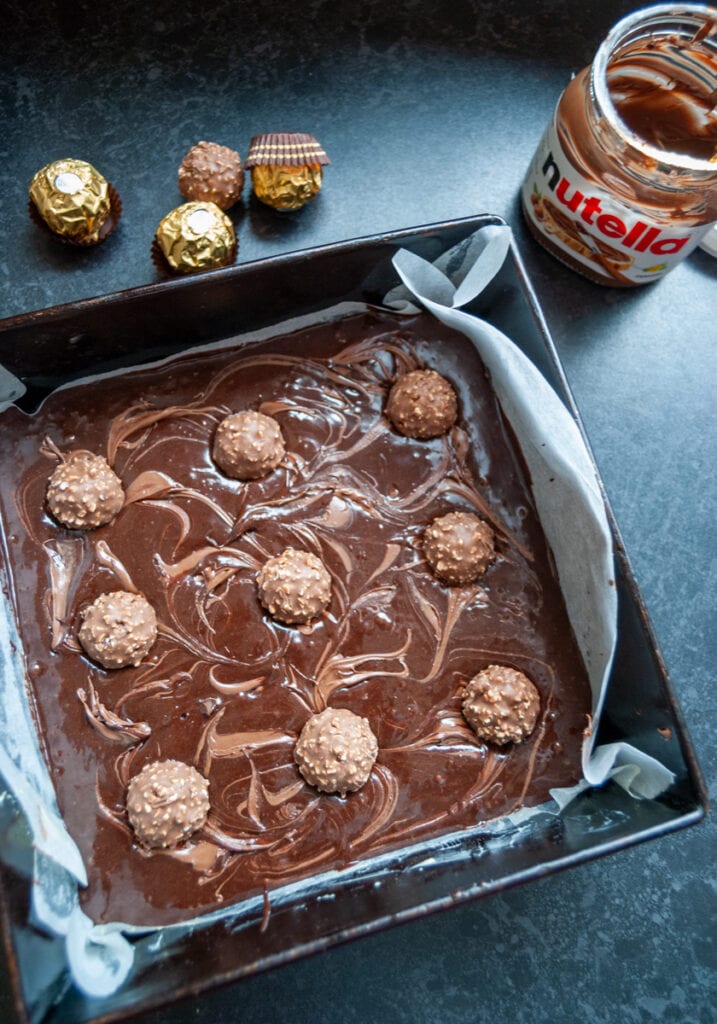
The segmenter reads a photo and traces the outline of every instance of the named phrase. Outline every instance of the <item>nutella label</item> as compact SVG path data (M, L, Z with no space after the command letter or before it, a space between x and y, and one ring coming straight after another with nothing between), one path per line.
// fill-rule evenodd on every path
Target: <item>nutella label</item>
M657 223L637 206L631 207L614 199L608 191L582 177L569 161L560 143L553 120L540 143L523 184L523 202L526 213L537 230L573 260L609 281L641 284L660 278L691 252L710 229L710 225L688 227L675 220L670 227Z

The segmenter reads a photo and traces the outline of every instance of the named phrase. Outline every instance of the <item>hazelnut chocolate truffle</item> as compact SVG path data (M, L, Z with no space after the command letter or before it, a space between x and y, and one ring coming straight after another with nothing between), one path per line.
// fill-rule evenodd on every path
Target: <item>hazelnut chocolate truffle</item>
M149 763L130 781L127 794L127 808L129 820L139 844L148 848L163 849L174 847L183 842L204 825L209 809L208 782L195 768L176 760L167 760Z
M241 159L237 152L227 147L212 142L200 141L188 151L181 163L178 173L178 187L183 196L188 200L213 202L223 210L229 209L241 197L244 181L244 172Z
M245 165L251 172L252 186L255 196L263 203L279 211L292 211L298 209L316 196L322 185L323 167L331 161L316 138L309 133L291 132L273 132L254 136L251 141Z
M259 412L248 410L229 415L219 424L215 436L212 455L219 468L229 476L241 480L255 480L263 477L279 465L285 453L284 438L276 420Z
M479 738L497 745L522 742L530 735L534 728L540 708L539 692L529 678L521 672L506 666L492 665L475 675L465 687L462 706L464 716Z
M67 158L48 163L34 175L29 187L31 206L43 225L63 240L83 245L97 244L113 229L121 211L119 198L104 177L89 162Z
M305 723L295 747L294 758L305 781L323 793L337 793L343 797L349 792L354 792L360 789L368 779L378 754L378 742L367 720L346 709L329 708L313 716Z
M70 453L58 464L50 477L47 490L47 505L52 516L63 525L72 529L90 530L110 522L119 512L124 502L124 492L120 480L103 457L87 451L78 450Z
M116 669L128 666L137 666L153 646L157 636L157 622L154 610L143 595L122 591L117 591L101 595L81 613L83 621L78 634L78 638L86 654L107 669Z
M423 549L426 560L434 575L448 585L460 585L475 581L494 559L494 534L489 526L472 513L452 512L436 519L425 529L423 537Z
M299 624L308 622L318 616L331 601L331 578L325 566L319 558L308 552L287 548L280 554L268 560L257 575L258 592L260 601L272 617L286 624Z
M399 433L417 439L430 439L443 435L455 424L457 417L457 396L452 386L443 376L432 370L414 370L400 377L391 389L385 413Z
M236 260L237 240L233 222L214 202L206 201L185 203L171 211L162 219L156 231L152 249L153 257L159 269L167 269L174 273L189 273L227 266Z

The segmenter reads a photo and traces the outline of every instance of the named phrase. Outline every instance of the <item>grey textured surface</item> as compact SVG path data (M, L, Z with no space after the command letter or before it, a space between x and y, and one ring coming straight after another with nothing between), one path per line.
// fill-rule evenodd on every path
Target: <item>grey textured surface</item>
M576 398L709 785L717 778L714 595L717 590L714 535L717 348L717 261L698 253L660 284L633 292L599 289L561 266L526 237L515 198L531 153L570 73L587 62L611 23L635 4L613 2L555 3L401 0L394 3L307 0L300 6L268 1L201 4L46 2L25 5L13 0L3 5L3 57L0 67L3 185L0 194L0 313L3 317L157 280L148 250L157 221L180 201L175 170L189 146L202 137L245 151L252 133L290 128L314 132L333 159L320 197L299 214L279 218L247 199L234 211L243 261L325 242L481 212L499 213L512 223ZM695 828L461 909L405 926L225 989L169 1012L144 1016L150 1022L389 1022L467 1024L482 1021L707 1024L717 1018L717 882L714 820ZM93 161L119 189L125 216L117 234L95 252L79 252L56 245L31 226L26 214L26 184L41 164L68 154ZM0 1018L10 1005L6 990L0 990Z

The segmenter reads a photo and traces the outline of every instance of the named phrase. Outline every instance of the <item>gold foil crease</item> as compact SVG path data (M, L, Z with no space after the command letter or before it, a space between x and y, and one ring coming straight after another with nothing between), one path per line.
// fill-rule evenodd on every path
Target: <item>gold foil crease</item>
M185 272L220 267L232 262L235 256L237 244L233 223L215 203L195 201L180 205L164 217L157 228L156 241L170 266L174 271Z
M253 189L258 199L267 205L279 210L291 210L298 209L314 197L321 188L322 178L322 167L317 164L301 166L262 165L254 165L251 171Z
M41 217L52 231L63 237L85 241L97 241L101 230L110 213L110 200L108 182L93 166L86 162L69 158L52 162L42 168L34 175L29 188L30 197ZM74 175L79 181L79 186L74 192L63 191L58 185L66 175ZM64 178L65 182L72 179Z

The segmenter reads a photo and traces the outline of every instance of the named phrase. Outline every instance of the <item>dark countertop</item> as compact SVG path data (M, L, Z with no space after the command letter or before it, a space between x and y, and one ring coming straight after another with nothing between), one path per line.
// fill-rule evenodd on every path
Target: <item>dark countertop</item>
M717 350L717 261L698 252L659 284L628 292L594 286L546 255L526 234L515 197L534 147L570 74L588 62L611 23L636 5L618 2L550 3L402 0L392 5L374 0L185 4L44 0L28 5L11 0L3 5L3 58L0 73L3 185L0 196L0 318L157 280L148 250L158 220L182 200L176 189L176 167L189 146L202 137L245 151L254 132L294 128L315 133L332 158L321 196L301 213L280 219L247 200L234 213L243 261L312 245L483 212L500 214L512 225L575 396L708 784L716 778L714 662L714 531ZM699 826L471 905L394 929L221 990L174 1010L143 1016L145 1024L253 1022L464 1024L486 1021L612 1024L713 1021L717 1001L715 827L711 818ZM74 251L45 238L26 217L27 183L40 165L69 154L94 162L122 193L125 214L117 234L96 251ZM0 988L0 1018L10 996Z

